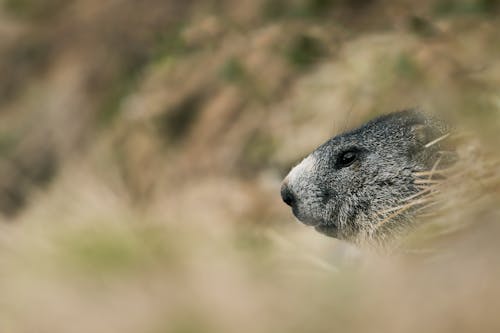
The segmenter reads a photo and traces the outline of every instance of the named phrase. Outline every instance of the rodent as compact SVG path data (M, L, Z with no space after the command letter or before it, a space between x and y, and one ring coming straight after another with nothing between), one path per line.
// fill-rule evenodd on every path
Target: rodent
M358 243L364 240L379 240L388 239L411 226L418 205L407 205L413 198L418 197L421 188L415 183L416 173L431 170L441 162L443 157L440 140L448 135L449 129L445 123L419 110L410 109L384 115L370 121L358 128L331 138L319 147L292 169L283 181L281 187L281 195L284 202L291 207L296 218L306 225L312 226L319 232L329 236Z

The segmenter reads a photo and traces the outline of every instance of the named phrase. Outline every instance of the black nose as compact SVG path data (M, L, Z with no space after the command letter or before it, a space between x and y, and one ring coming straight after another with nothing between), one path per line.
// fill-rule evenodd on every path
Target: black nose
M287 205L292 206L293 206L296 201L296 199L294 195L287 185L285 184L283 184L281 188L281 195L282 199Z

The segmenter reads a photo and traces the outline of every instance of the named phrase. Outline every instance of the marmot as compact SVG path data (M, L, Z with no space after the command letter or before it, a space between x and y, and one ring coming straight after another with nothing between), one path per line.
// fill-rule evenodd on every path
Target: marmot
M408 203L417 199L422 189L416 182L416 174L431 170L442 163L441 141L448 135L448 127L441 121L418 110L404 110L379 117L352 131L333 137L320 146L289 172L281 185L281 195L284 202L291 207L294 215L303 223L328 236L355 242L371 239L382 240L403 230L407 230L419 205Z

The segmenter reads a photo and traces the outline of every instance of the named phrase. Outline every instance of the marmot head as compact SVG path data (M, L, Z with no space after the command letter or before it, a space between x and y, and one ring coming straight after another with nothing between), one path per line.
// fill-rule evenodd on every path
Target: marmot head
M439 145L431 143L445 134L443 125L416 110L407 110L379 117L354 130L332 138L320 146L290 171L284 180L281 189L282 200L291 207L294 215L302 222L329 236L354 241L384 235L389 230L402 227L411 219L411 208L399 214L393 214L394 210L420 191L415 184L415 172L431 169L439 158Z

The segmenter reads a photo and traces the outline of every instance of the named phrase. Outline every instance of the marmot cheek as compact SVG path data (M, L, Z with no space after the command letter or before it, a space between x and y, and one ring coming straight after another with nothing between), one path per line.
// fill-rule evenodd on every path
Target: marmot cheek
M330 201L332 201L336 200L337 196L337 192L332 189L327 188L322 190L320 195L321 201L323 205L327 205Z

